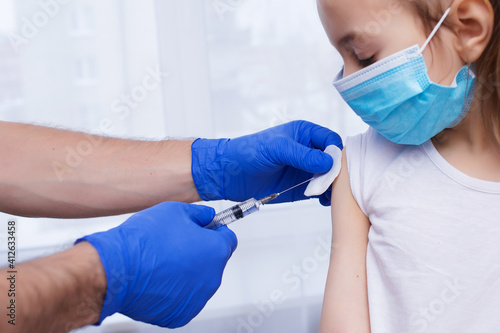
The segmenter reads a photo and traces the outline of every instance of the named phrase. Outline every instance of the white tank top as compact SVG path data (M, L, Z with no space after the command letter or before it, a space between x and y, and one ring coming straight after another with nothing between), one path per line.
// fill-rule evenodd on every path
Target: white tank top
M393 144L371 129L366 133L346 139L347 159L352 192L359 206L371 222L367 252L367 274L370 317L372 333L437 332L500 332L500 183L479 180L468 176L457 170L441 157L430 141L420 146L408 146Z

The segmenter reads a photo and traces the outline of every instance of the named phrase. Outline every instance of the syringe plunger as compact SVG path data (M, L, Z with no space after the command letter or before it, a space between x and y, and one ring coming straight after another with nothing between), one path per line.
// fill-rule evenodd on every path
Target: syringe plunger
M214 219L212 221L206 228L215 230L219 228L224 225L227 225L248 215L256 211L258 211L263 204L260 200L252 198L248 200L231 207L215 215Z

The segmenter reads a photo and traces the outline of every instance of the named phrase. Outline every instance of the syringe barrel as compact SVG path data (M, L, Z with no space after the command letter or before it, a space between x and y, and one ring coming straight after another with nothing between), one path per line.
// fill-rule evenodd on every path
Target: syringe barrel
M254 212L259 210L262 204L257 200L251 197L251 199L233 206L215 215L214 219L212 221L206 228L215 230L224 225L227 225L244 217Z

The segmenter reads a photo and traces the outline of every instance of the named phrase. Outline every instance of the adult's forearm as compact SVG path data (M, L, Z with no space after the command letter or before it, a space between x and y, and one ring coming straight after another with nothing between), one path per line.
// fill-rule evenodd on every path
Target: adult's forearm
M13 320L4 314L10 302L7 291L9 287L8 275L6 270L0 270L0 306L2 314L0 322L0 332L7 333L14 332L18 333L31 332L54 332L61 333L98 322L107 289L106 275L98 253L93 246L86 242L82 242L69 250L29 262L17 266L17 275L15 300L16 310L15 321L9 324L8 320Z
M0 122L1 140L0 149L0 211L22 216L69 218L78 218L122 214L137 211L164 201L173 201L192 202L200 200L191 175L191 141L139 141L100 137L87 134L31 125L4 122Z

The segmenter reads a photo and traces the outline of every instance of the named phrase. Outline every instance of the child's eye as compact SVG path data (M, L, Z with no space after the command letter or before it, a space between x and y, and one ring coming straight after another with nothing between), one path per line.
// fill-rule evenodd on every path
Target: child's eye
M364 59L358 59L358 62L361 67L365 67L369 66L374 63L376 62L375 57L376 56L371 56L370 58Z

